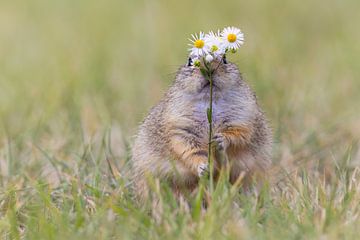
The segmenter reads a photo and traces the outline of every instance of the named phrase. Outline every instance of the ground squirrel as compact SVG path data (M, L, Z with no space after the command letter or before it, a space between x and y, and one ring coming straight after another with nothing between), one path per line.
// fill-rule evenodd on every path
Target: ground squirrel
M209 128L206 111L209 104L209 82L204 77L198 68L193 67L189 58L189 63L179 68L174 82L161 101L153 108L140 126L133 148L131 161L132 165L132 177L136 195L141 199L145 199L148 195L147 178L147 173L163 181L167 181L174 190L185 189L191 190L195 189L199 178L208 167L208 140ZM218 66L213 76L213 139L217 144L217 151L221 151L227 155L231 167L230 174L230 180L235 181L241 174L245 174L247 178L253 176L255 172L265 173L271 164L272 136L263 112L258 106L255 94L244 81L237 66L223 59L219 62L214 61Z

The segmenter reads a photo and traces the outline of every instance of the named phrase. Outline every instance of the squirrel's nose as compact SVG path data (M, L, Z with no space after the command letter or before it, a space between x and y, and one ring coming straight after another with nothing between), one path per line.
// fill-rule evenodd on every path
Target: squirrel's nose
M224 65L223 59L214 59L212 62L208 63L211 69L212 69L216 71L223 63Z

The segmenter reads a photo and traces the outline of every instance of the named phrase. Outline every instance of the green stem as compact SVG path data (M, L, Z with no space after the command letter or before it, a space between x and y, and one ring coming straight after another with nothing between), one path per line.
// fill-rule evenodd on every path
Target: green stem
M210 92L209 111L209 133L208 152L208 159L210 175L209 183L210 185L210 194L212 194L214 189L213 182L213 173L214 167L212 155L212 140L213 136L212 125L213 127L212 118L212 112L213 88L213 84L212 75L210 71L209 74L209 79L208 79L210 83Z
M209 67L206 62L207 61L203 61L205 62L206 74L205 78L206 77L210 84L210 94L209 107L207 110L207 115L209 126L209 130L208 149L208 154L209 174L209 182L210 194L212 194L214 190L213 176L214 164L212 156L212 143L213 133L212 129L213 125L212 120L213 104L213 83L212 74L213 72Z

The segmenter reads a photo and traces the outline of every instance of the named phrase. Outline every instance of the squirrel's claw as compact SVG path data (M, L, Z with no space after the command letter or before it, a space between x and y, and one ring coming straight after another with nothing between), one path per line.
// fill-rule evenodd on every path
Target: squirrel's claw
M197 168L198 176L201 177L208 173L209 171L208 167L208 163L200 163Z
M224 135L220 133L218 133L214 135L212 141L215 142L216 146L216 148L218 151L222 151L226 150L229 144L228 141Z

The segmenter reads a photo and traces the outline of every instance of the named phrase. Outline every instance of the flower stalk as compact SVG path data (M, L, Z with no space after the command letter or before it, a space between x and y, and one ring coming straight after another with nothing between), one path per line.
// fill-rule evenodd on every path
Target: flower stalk
M212 153L212 148L213 128L213 123L212 118L213 114L213 81L212 77L213 71L208 65L205 61L204 67L205 66L206 70L202 72L204 73L205 71L206 75L206 79L209 81L210 93L209 102L209 106L207 109L207 118L209 126L208 150L208 154L209 174L209 182L210 194L212 194L214 189L213 179L214 169L214 163Z
M202 32L191 36L189 47L190 57L193 67L199 68L202 74L207 81L209 81L210 93L209 105L207 109L207 118L209 126L208 141L208 154L209 188L210 195L214 190L214 172L213 139L213 74L215 73L222 62L226 63L225 61L225 55L230 52L234 54L239 47L244 43L244 36L240 29L233 27L226 27L221 33L219 30L215 33L211 31L207 35ZM211 64L215 60L218 64L214 69Z

